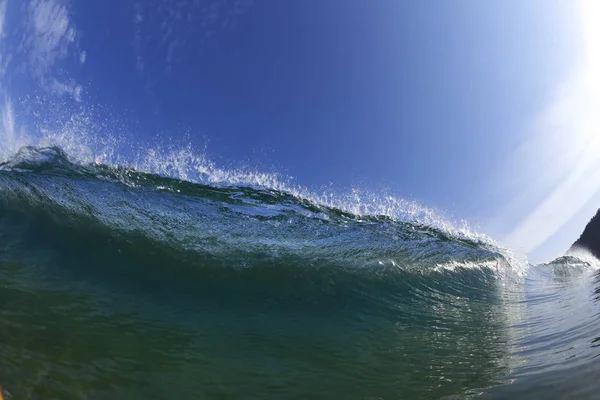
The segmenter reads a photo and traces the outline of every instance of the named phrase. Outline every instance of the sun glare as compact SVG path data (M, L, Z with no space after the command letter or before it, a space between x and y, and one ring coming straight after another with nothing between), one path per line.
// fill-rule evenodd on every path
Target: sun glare
M598 192L600 185L600 26L600 0L581 0L577 5L579 25L579 41L582 51L568 79L559 86L555 97L542 114L534 133L528 140L539 156L539 162L531 162L529 173L533 181L540 173L540 167L549 172L554 183L541 202L537 204L512 232L504 238L507 243L528 252L534 251L567 224Z
M600 65L600 3L596 0L582 0L580 9L581 14L580 18L585 50L586 63L592 68L594 68L593 74L595 79L594 84L599 85L599 78L600 73L599 69Z
M581 74L580 79L579 96L581 96L582 117L580 130L579 134L584 136L589 147L586 152L586 158L590 157L590 162L599 163L598 156L600 153L600 138L598 132L600 125L600 28L600 3L596 0L581 0L580 16L582 37L584 47L583 64L578 72Z

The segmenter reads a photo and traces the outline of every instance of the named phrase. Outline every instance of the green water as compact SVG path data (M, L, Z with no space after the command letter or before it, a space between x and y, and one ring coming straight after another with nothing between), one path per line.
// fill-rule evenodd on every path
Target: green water
M592 398L598 391L599 281L592 262L566 256L549 265L522 267L492 243L436 228L381 216L361 216L276 191L245 187L209 187L101 166L93 168L70 165L57 150L49 149L50 161L4 166L0 173L0 383L16 399L377 399L498 398L571 398Z

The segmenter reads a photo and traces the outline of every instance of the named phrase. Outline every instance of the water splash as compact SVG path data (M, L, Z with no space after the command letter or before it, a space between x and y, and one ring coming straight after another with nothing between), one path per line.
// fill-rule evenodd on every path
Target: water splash
M3 111L2 128L0 135L0 163L39 163L53 151L58 151L68 162L85 167L107 167L119 175L122 183L133 184L127 175L139 173L148 173L192 183L220 187L246 187L288 194L301 201L320 207L339 210L361 218L376 216L437 229L457 238L476 242L499 250L512 265L520 265L520 270L525 270L527 264L525 259L502 247L489 237L475 231L465 222L454 224L433 209L412 201L395 197L384 192L375 192L362 188L353 188L345 192L334 191L330 188L316 190L294 183L292 178L275 172L265 172L245 167L237 168L224 168L219 166L208 157L205 148L198 150L190 144L179 145L141 142L113 124L98 124L91 111L81 111L73 112L53 129L46 128L41 124L36 134L32 134L24 127L17 123L11 100L6 98Z

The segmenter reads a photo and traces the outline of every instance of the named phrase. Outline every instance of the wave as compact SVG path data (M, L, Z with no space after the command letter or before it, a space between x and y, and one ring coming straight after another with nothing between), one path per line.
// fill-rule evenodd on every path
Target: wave
M337 384L368 394L374 389L347 380L359 376L361 381L375 383L376 392L388 397L398 397L395 369L410 359L419 361L404 377L403 391L414 397L427 390L442 375L452 383L437 393L452 394L463 390L474 375L447 366L463 363L481 371L474 381L483 386L505 373L507 366L503 306L502 283L519 275L519 267L490 241L461 232L384 214L349 212L350 207L333 207L289 190L278 190L267 186L226 183L198 183L137 170L129 166L77 162L59 147L25 147L0 165L0 280L0 292L27 293L26 300L10 313L0 311L0 323L12 328L0 350L3 359L14 360L24 348L55 370L65 356L47 357L54 350L40 349L35 340L19 340L35 336L27 319L36 314L36 325L50 326L76 308L71 324L73 332L85 332L86 339L102 333L96 360L122 346L118 338L133 331L153 346L144 345L144 352L154 354L153 368L190 363L186 371L212 363L219 383L237 367L227 360L228 349L252 341L251 350L235 352L235 360L243 360L242 385L259 385L250 391L264 394L265 382L246 375L257 367L273 381L269 365L278 364L278 370L311 371L302 381L336 370L341 374L324 393L333 393ZM23 395L20 385L30 385L41 390L35 380L15 382L18 371L3 364L11 393ZM70 355L75 335L59 334L50 347ZM301 356L284 356L299 349L313 349L312 354L331 366L319 366ZM131 363L123 362L122 352L115 358L119 376L136 377ZM58 392L76 384L74 371L49 386ZM101 367L88 378L106 382L115 379L115 370ZM204 339L182 350L181 332ZM313 399L316 382L293 390ZM149 376L143 375L143 387L159 391ZM193 383L174 388L183 398L198 397L183 394ZM272 354L272 361L262 362L252 354ZM69 363L80 370L86 361L76 358ZM200 395L211 383L207 381L194 391ZM293 398L296 394L284 391L279 397ZM35 298L44 298L45 306L33 303ZM357 354L364 354L365 362L356 362ZM139 353L129 357L139 361Z
M525 267L515 263L506 251L487 240L426 225L402 221L386 215L356 214L287 192L263 187L200 184L143 172L128 167L75 163L58 147L24 147L11 159L0 164L0 209L6 236L28 238L32 235L45 238L40 242L86 260L86 255L93 254L100 268L115 268L137 278L181 283L194 281L215 286L237 282L241 288L245 281L256 281L252 290L272 291L282 289L305 293L328 287L374 294L381 298L386 294L411 296L418 292L464 292L474 296L481 295L499 278L516 277L523 273ZM176 265L167 274L164 265Z
M340 387L351 388L363 398L375 395L386 398L435 398L454 395L476 395L481 389L506 383L506 379L539 379L534 373L558 367L554 350L576 342L585 367L595 355L597 323L593 317L595 301L587 293L598 283L588 278L597 265L583 254L569 254L546 265L529 266L484 236L450 226L443 219L413 218L418 213L374 212L386 207L327 202L297 191L256 184L241 184L239 180L208 182L180 179L127 166L80 161L59 147L23 147L0 164L0 292L14 303L0 310L0 325L7 327L0 350L1 360L18 359L25 349L49 369L73 368L48 388L66 396L76 390L78 373L90 361L72 350L79 339L55 321L69 321L70 331L97 338L100 349L93 353L99 367L87 377L98 382L120 380L119 394L127 387L160 389L153 370L139 375L141 355L124 346L122 336L135 332L144 354L153 354L152 368L164 375L175 369L180 377L211 362L216 375L202 380L202 373L174 389L182 396L207 393L205 388L218 381L274 398L263 389L291 367L303 383L280 395L303 393L313 399L316 393L335 393ZM12 393L26 396L17 381L43 391L37 379L18 380L20 372L15 363L4 362L3 366ZM34 327L39 325L56 336L48 349L41 347ZM121 369L103 368L101 360L116 349L121 350L110 358ZM227 380L233 370L244 379L239 382ZM265 379L247 372L257 368ZM312 349L304 358L297 349ZM553 307L568 301L568 309Z
M369 252L375 259L384 259L397 253L413 257L414 261L430 257L443 262L443 253L452 254L451 260L467 260L469 252L478 257L485 255L490 256L503 251L488 238L455 229L444 229L447 223L440 218L442 227L419 220L401 219L393 215L376 213L377 205L363 213L352 213L353 205L336 207L290 190L280 190L266 186L239 186L236 181L210 185L182 180L140 171L130 167L76 163L59 147L38 148L26 146L10 159L0 163L3 178L2 199L6 206L17 198L21 207L54 207L52 212L72 214L73 219L91 219L117 230L142 232L150 238L189 250L207 249L202 238L230 240L234 248L258 246L278 246L291 252L296 248L318 249L327 247L328 252L343 254L347 247L361 247L360 235L370 235L377 239L378 247ZM171 227L169 236L160 226ZM208 225L196 224L200 220L211 221ZM434 243L428 252L425 244ZM423 251L417 252L418 243ZM277 227L276 235L271 233Z

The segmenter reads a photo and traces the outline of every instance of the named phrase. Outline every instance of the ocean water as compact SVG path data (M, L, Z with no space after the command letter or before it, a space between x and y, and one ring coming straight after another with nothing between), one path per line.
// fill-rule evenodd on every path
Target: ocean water
M424 207L388 198L366 202L358 192L343 198L312 194L281 185L273 176L220 170L210 166L188 169L174 167L191 162L184 151L175 154L169 163L113 163L77 156L75 148L38 145L18 147L0 163L0 385L16 399L423 399L504 398L595 399L600 391L600 277L595 260L584 254L570 254L544 265L531 265L485 236L449 224Z

